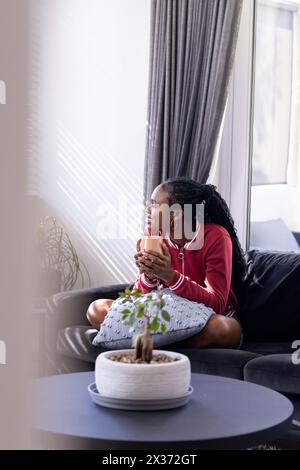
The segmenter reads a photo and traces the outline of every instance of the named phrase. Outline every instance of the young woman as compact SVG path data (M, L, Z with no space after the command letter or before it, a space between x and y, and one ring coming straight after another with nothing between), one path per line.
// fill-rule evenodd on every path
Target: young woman
M147 214L147 228L144 234L150 234L151 223L158 227L159 233L164 234L163 255L150 250L135 253L136 264L139 269L139 275L134 287L140 287L145 294L158 287L158 283L169 289L175 294L191 301L195 301L213 309L214 313L209 319L201 332L178 344L182 347L202 348L209 347L235 348L240 346L242 334L240 324L237 319L237 310L239 294L245 270L245 264L243 254L227 204L216 190L215 185L201 184L189 178L180 177L168 179L155 188L152 194L150 203L146 210ZM175 238L179 227L183 228L184 205L189 204L193 209L192 216L193 232L196 227L196 206L204 203L204 238L198 249L191 249L191 244L195 244L201 232L197 230L193 238L186 238L183 229L181 238ZM109 299L99 299L89 306L87 316L92 325L99 329L113 300ZM177 204L182 210L170 212L170 226L166 233L163 229L162 224L164 207Z

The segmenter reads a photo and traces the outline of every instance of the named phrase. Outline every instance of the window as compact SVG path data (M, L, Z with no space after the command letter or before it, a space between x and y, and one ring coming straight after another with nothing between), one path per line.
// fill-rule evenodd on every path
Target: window
M299 209L300 193L300 101L299 97L300 69L300 0L257 0L255 43L253 109L253 135L251 187L250 248L289 249L299 249L292 232L300 232L300 213Z
M291 124L291 105L293 70L293 47L294 33L293 20L294 10L272 2L258 1L256 36L255 88L254 102L255 104L254 113L253 142L252 184L267 184L286 183Z

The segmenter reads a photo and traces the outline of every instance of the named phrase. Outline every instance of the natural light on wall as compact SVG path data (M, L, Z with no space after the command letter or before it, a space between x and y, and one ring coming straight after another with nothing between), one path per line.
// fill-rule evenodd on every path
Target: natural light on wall
M299 210L300 192L300 0L286 1L258 0L256 16L254 102L252 171L251 204L251 229L250 246L259 248L290 249L300 249L291 232L300 232L300 214Z
M137 272L134 262L135 242L141 228L143 179L148 80L150 13L150 0L53 0L49 1L31 0L31 112L30 129L31 133L30 192L42 200L48 214L57 217L67 231L79 255L87 266L94 286L105 284L134 281ZM120 232L128 224L128 234Z

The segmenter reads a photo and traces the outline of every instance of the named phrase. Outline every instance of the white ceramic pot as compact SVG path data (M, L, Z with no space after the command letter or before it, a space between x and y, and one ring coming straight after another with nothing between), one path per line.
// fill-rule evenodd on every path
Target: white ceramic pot
M101 395L112 398L133 399L160 399L177 398L186 395L190 384L191 376L191 365L188 357L182 354L171 351L153 350L154 355L158 353L168 355L179 360L170 363L152 364L129 364L110 360L108 357L114 354L121 355L119 354L133 353L132 349L103 352L97 357L95 367L95 380L98 391Z

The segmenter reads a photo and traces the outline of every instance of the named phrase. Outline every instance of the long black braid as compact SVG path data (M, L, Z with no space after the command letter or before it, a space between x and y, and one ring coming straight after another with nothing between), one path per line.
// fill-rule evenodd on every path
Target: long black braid
M204 206L204 223L214 223L223 226L228 232L231 238L233 250L232 263L232 286L238 298L242 295L242 281L244 277L246 269L246 265L243 251L241 247L230 211L226 202L216 190L216 186L209 184L201 184L187 177L176 177L165 180L161 185L162 189L169 193L169 205L178 203L184 211L184 204L192 204L194 221L192 230L195 231L196 217L196 204L200 204L205 201Z

